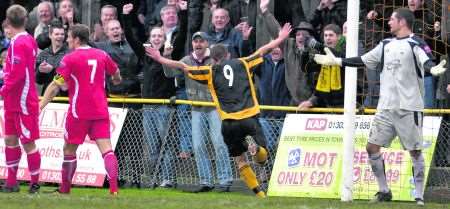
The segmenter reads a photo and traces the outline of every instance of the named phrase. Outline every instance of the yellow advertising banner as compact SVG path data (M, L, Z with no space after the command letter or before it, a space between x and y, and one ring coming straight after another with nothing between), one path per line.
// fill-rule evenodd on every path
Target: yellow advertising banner
M277 196L310 197L319 198L339 198L342 179L341 171L343 155L343 134L344 120L343 115L292 114L287 116L285 120L269 185L268 196ZM378 186L370 168L368 155L365 149L373 116L369 115L356 116L355 125L355 133L353 163L353 176L354 188L353 195L354 199L370 199L378 190ZM393 200L414 200L415 191L412 174L412 163L408 152L402 149L400 142L397 137L392 143L390 148L382 150L388 184L393 193ZM428 175L428 170L432 158L441 120L441 117L424 117L423 137L424 135L423 150L426 168L425 175L425 182Z

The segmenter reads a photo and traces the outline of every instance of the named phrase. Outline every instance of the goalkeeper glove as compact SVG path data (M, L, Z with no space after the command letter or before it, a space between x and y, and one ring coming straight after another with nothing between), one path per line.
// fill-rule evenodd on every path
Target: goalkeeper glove
M430 69L430 73L434 76L437 76L445 72L446 70L445 66L446 62L446 60L442 60L439 64L435 66Z
M325 51L325 55L319 54L314 55L314 59L316 63L323 65L335 65L342 66L342 59L340 58L335 57L335 56L327 46L324 50Z

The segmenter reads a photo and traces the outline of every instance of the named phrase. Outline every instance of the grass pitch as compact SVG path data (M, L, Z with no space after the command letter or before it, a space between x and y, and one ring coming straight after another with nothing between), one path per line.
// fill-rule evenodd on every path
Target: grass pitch
M343 203L338 200L324 199L300 198L270 197L263 199L258 199L251 195L247 195L240 193L220 193L214 192L195 194L182 192L177 190L159 189L152 190L148 189L124 189L120 190L120 195L116 198L110 197L106 189L88 188L74 188L71 195L44 194L43 191L50 191L55 188L47 187L41 188L41 193L36 195L30 195L26 193L27 187L22 187L20 193L10 194L0 193L0 209L21 209L25 208L48 209L54 208L63 209L75 208L86 209L145 209L149 208L154 209L248 209L312 209L410 209L419 208L442 209L450 209L450 204L426 203L426 207L418 207L412 202L395 202L370 205L365 201L355 201L351 203Z

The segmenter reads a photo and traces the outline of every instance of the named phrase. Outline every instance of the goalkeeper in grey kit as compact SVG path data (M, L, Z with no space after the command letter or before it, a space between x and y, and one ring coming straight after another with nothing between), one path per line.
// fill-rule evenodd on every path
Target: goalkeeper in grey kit
M392 200L392 194L387 184L384 163L380 150L381 147L389 147L393 139L398 136L404 149L409 151L412 160L416 202L420 207L424 205L423 195L424 191L424 159L421 152L422 146L422 129L424 102L424 71L428 71L435 76L445 72L445 59L437 65L433 62L433 56L430 49L424 41L413 34L411 30L414 20L414 14L407 9L401 8L394 11L389 21L390 31L394 37L383 40L373 49L360 57L346 58L336 58L329 49L325 49L326 55L315 54L314 60L318 63L324 65L333 65L357 67L366 66L370 69L376 69L377 65L382 64L382 71L380 77L380 97L366 148L373 173L378 183L379 190L371 201L372 203Z

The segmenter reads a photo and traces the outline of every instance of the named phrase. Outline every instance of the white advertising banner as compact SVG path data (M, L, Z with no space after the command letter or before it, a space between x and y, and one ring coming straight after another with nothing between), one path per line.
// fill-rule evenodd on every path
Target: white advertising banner
M41 154L41 167L40 182L61 182L61 173L60 171L63 159L64 129L65 120L68 108L68 104L49 103L41 113L39 117L40 135L40 139L35 142ZM84 144L80 145L77 151L77 168L73 180L73 184L79 185L96 186L102 186L105 178L106 172L101 154L95 142L86 137ZM115 148L127 113L127 109L117 108L109 108L110 119L111 141L114 150ZM4 147L4 131L3 102L0 102L0 121L1 125L0 136L0 179L5 179L7 176L7 171L5 163ZM17 176L19 180L29 180L30 178L27 167L27 159L26 154L22 149L22 155Z

